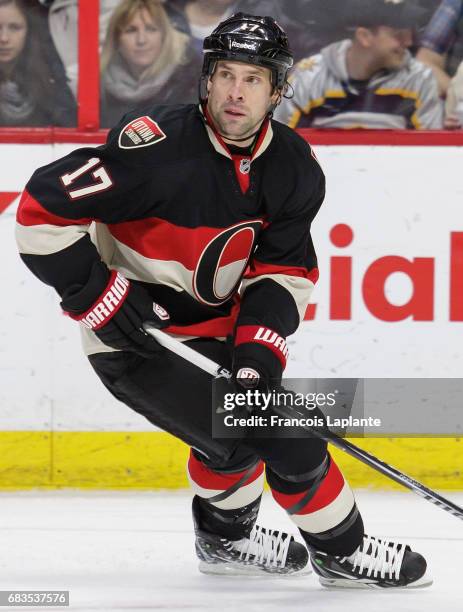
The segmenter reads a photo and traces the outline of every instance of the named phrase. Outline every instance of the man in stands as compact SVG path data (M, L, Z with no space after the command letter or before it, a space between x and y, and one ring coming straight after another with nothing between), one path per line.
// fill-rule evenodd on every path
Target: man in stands
M293 97L284 100L275 113L275 118L291 127L390 129L441 129L443 122L443 106L438 93L437 83L431 69L414 59L408 50L413 43L413 30L423 16L423 10L412 2L392 2L388 0L352 0L346 8L345 21L347 29L353 28L352 37L329 45L318 54L299 62L290 79L294 92ZM372 2L377 4L376 10L372 10Z

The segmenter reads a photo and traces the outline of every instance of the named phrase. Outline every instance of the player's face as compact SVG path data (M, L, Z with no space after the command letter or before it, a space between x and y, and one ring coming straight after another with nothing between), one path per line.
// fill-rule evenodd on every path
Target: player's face
M271 74L269 69L239 62L220 61L208 83L208 109L217 128L224 138L237 139L244 138L256 131L264 119L272 102L277 100L278 94L272 95Z
M403 63L406 51L413 43L413 34L411 29L396 29L384 26L380 26L373 34L371 49L375 55L378 64L381 68L390 69L395 69L400 67Z
M119 51L130 67L135 72L141 72L155 62L161 50L163 41L163 34L160 28L146 9L142 9L137 12L132 20L125 25L119 37Z
M13 62L19 55L23 49L26 41L27 31L27 23L25 18L19 10L14 4L8 4L0 7L0 63L5 63Z

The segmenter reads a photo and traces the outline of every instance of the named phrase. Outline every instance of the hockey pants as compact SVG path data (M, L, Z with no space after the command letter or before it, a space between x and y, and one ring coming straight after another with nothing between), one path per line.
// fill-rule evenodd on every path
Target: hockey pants
M266 438L250 435L243 439L213 439L211 431L212 388L210 376L174 354L167 352L148 360L131 353L121 352L92 354L89 359L98 376L115 397L148 419L151 423L184 441L192 448L188 464L188 473L191 485L197 497L201 514L209 529L236 539L248 534L256 517L264 480L264 471L274 499L283 507L299 529L307 544L319 550L338 555L349 555L360 545L364 532L362 519L349 486L336 464L327 452L326 443L314 437L278 437ZM230 367L231 356L227 344L215 340L199 339L188 342L192 347L226 367Z

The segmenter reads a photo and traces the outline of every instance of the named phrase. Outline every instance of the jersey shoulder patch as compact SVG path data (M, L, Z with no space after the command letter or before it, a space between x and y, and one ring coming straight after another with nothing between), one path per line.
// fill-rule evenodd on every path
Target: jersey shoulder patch
M130 149L146 147L156 144L167 138L167 137L156 121L146 115L130 120L120 132L118 142L118 146L122 149Z

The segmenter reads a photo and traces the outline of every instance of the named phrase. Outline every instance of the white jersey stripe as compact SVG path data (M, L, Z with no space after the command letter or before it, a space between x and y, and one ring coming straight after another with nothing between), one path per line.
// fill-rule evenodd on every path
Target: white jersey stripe
M279 273L280 274L266 274L250 279L244 279L241 288L241 294L251 285L263 279L267 278L272 280L279 284L291 294L296 304L301 322L304 319L305 313L310 300L311 295L315 285L313 282L306 278L283 274Z
M60 251L70 246L82 238L84 234L88 233L88 225L71 225L63 227L59 226L44 224L33 226L27 226L17 223L16 226L16 239L20 253L34 255L49 255Z

